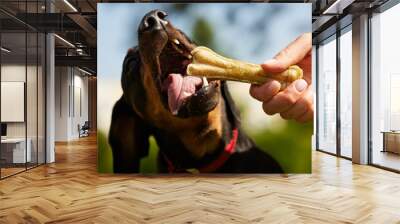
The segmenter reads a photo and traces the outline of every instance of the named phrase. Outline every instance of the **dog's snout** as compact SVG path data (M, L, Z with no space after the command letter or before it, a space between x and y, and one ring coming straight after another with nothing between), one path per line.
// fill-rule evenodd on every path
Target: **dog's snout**
M144 16L139 27L139 31L152 30L158 30L162 29L162 25L166 25L167 23L168 22L164 19L167 15L167 13L163 11L159 10L153 10Z

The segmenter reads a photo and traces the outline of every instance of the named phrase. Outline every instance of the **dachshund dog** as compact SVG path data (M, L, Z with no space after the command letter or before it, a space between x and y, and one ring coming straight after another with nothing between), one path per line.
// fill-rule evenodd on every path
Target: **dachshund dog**
M191 61L191 52L196 46L183 32L173 26L166 18L167 14L159 10L153 10L144 16L138 28L139 45L128 51L123 63L123 69L121 81L123 94L114 106L109 134L109 143L112 148L114 173L132 173L139 172L140 159L147 156L149 148L149 137L153 135L159 147L158 162L158 171L165 173L179 173L184 172L199 173L283 173L282 168L271 156L256 147L254 143L240 127L240 120L238 111L233 102L225 81L186 76L186 67Z

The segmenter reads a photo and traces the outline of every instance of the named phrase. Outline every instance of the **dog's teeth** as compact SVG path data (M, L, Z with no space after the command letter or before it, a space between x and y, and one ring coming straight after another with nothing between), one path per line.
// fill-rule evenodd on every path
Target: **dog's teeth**
M204 86L208 86L208 82L206 77L202 77L203 85Z
M184 91L180 93L182 94L181 95L184 97L188 97L192 95L193 94L185 91Z
M180 44L179 40L175 39L174 38L173 42L178 45Z
M189 59L192 59L192 55L188 54L190 55L187 55L188 60Z

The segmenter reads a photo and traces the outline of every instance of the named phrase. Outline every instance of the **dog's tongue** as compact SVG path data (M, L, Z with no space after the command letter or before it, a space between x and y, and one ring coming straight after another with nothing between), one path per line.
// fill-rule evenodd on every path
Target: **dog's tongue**
M196 89L196 87L201 85L202 84L202 80L201 79L197 77L189 76L182 77L182 75L180 74L170 74L168 78L169 85L168 86L168 102L169 108L172 114L176 115L177 114L180 107L186 98L187 98L195 93Z

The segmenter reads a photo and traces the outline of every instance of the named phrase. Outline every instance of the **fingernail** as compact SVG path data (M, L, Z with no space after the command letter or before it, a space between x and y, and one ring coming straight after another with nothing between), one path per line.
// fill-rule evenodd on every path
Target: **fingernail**
M305 80L301 79L299 80L297 80L295 84L295 87L297 91L301 92L306 89L307 85L307 82Z
M279 82L275 80L271 81L270 81L267 86L266 89L269 92L274 92L280 89L280 87L281 87Z

